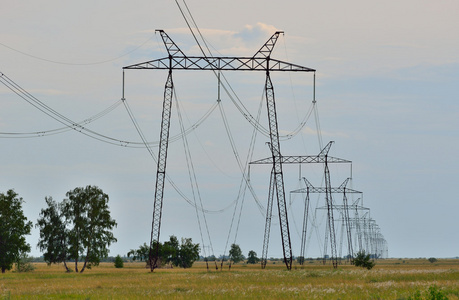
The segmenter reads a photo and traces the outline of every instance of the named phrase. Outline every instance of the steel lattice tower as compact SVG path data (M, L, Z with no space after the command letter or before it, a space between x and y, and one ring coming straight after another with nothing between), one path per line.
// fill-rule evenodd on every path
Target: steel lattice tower
M271 54L281 31L275 32L253 57L230 57L186 56L163 30L157 30L161 36L168 53L168 57L162 58L124 67L123 69L164 69L169 71L165 87L162 118L155 193L150 249L150 264L152 272L155 268L158 254L157 246L159 242L164 185L168 144L172 95L173 89L172 70L177 69L183 70L240 71L262 71L266 72L265 93L267 102L271 149L272 155L272 171L270 187L270 194L273 199L276 194L279 213L284 259L287 269L291 269L292 261L292 254L285 196L280 145L273 84L270 75L271 71L316 72L313 69L270 58Z
M339 158L328 156L329 150L334 141L330 141L318 155L300 156L281 156L281 164L288 164L321 163L325 164L326 170L328 170L328 163L351 163L351 161ZM270 184L270 188L268 200L268 206L266 218L263 251L261 261L261 267L265 268L267 261L267 255L271 222L272 206L272 187ZM308 196L305 202L305 207L303 221L303 231L301 245L300 255L304 257L304 252L306 241L306 236L308 212L309 201ZM307 188L293 191L290 193L305 193L309 194L309 188L311 188L311 193L315 193L319 192L326 193L328 188L315 188L304 178ZM252 165L265 164L273 164L274 159L271 157L266 158L255 161L249 163ZM336 192L337 188L332 188L329 183L329 195ZM271 176L271 185L274 179L272 171ZM332 206L330 203L330 210L332 210ZM334 264L335 268L338 264ZM336 244L334 248L336 249Z

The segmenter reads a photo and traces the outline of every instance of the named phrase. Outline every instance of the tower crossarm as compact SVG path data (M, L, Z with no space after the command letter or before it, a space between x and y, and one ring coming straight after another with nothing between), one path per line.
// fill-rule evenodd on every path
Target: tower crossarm
M220 71L224 70L241 71L282 71L305 72L313 72L317 71L314 69L294 64L271 58L271 54L279 35L284 32L280 31L275 32L271 37L260 49L253 57L230 57L196 56L187 56L181 50L163 30L156 30L161 36L168 53L168 57L148 61L124 67L122 69L159 69L200 70L211 70Z
M330 141L321 151L318 155L302 156L282 156L281 159L283 164L292 164L313 163L352 163L352 161L347 160L339 158L328 156L328 153L334 141ZM273 164L272 157L266 158L251 162L248 164Z
M325 161L325 157L323 156L313 155L315 156L282 156L282 163L285 164L292 164L313 163L324 163ZM328 156L328 163L352 163L352 161L347 160L339 158L333 157ZM267 157L269 158L266 158L250 162L250 164L272 164L272 157Z
M347 208L350 209L362 211L370 211L370 208L359 206L356 207L352 205L347 205ZM333 207L335 209L340 210L344 209L344 205L338 205L334 204ZM320 206L322 207L317 207L316 210L325 210L328 208L325 206Z
M242 71L282 71L305 72L314 72L317 70L294 64L271 58L263 57L211 57L181 56L171 56L171 60L167 57L144 62L124 67L122 69L160 69L191 70ZM267 62L269 59L269 68Z
M332 187L331 189L331 193L344 193L344 191L347 193L353 193L362 194L363 192L347 188L339 187ZM309 187L309 193L324 193L326 192L326 188L324 187ZM289 193L306 193L308 192L307 188L302 188L300 189L294 190Z

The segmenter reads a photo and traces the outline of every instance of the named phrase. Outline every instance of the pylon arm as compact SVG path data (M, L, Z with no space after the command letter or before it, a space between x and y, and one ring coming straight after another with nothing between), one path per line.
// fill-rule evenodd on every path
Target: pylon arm
M308 193L306 192L313 193L326 193L326 187L309 187L309 192L307 188L303 188L291 191L290 193ZM352 194L355 193L359 194L363 194L363 192L347 188L335 187L330 187L331 193L344 193L344 192Z
M370 211L370 208L364 207L362 206L348 205L346 206L350 209L362 211ZM344 205L339 205L335 204L334 203L333 208L337 210L342 210L344 209ZM316 210L327 210L327 207L325 206L320 206L322 207L317 207Z
M324 163L325 161L325 156L321 156L315 155L313 156L283 156L281 157L283 165L284 164L292 164L313 163ZM328 163L352 163L352 161L347 160L328 156ZM272 157L262 159L258 160L248 163L251 164L273 164Z
M140 63L124 67L122 69L162 69L201 70L210 70L249 71L267 71L267 62L269 59L269 71L283 71L306 72L315 72L315 70L313 69L290 63L270 58L262 57L203 57L181 56L172 56Z

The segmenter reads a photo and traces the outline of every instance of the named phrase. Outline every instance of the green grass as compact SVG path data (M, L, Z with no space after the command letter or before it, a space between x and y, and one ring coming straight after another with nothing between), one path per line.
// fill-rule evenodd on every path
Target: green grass
M372 270L368 270L348 265L341 265L336 271L329 265L323 266L318 262L308 263L303 266L296 265L288 272L282 264L268 264L266 270L261 270L259 265L233 265L230 272L227 268L216 271L215 267L207 272L204 263L197 263L190 269L160 269L151 274L143 263L126 263L124 268L118 269L112 264L107 263L81 273L65 273L64 268L56 265L36 264L36 270L29 273L8 272L0 275L0 299L109 299L167 298L182 299L226 299L255 298L264 299L268 298L281 299L301 298L308 299L428 299L430 288L451 299L459 299L459 260L440 260L433 265L426 260L408 260L402 264L396 264L399 260L380 260ZM413 298L418 294L422 298Z

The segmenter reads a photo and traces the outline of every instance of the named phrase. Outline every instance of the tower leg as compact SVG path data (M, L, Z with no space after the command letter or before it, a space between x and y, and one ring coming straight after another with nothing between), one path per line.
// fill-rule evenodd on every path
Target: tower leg
M333 205L331 189L330 175L328 166L327 157L326 155L325 164L325 176L326 196L326 200L328 212L328 226L330 238L331 254L331 258L334 268L337 268L338 262L336 244L336 239L334 225L333 209Z
M269 240L271 224L272 212L273 201L274 195L275 186L274 185L274 170L272 170L271 173L269 189L268 200L267 210L266 217L265 229L262 254L261 265L262 269L266 268L267 261L267 257Z
M173 89L172 71L170 68L165 87L164 96L162 117L159 148L157 166L157 171L155 191L151 237L150 243L149 262L151 271L158 267L159 247L159 241L161 221L164 189L166 166L167 153L169 138L169 133L171 112Z
M279 139L277 118L274 94L274 90L268 70L266 73L266 82L265 87L270 134L270 138L273 161L274 183L276 188L276 192L278 207L280 225L284 258L284 262L286 265L288 270L290 270L292 265L292 255L291 244L288 221L283 177L282 164L282 159L280 149L280 143Z
M301 245L300 256L303 258L300 260L300 264L303 265L305 260L305 253L307 234L307 227L309 208L309 201L310 203L309 196L309 187L307 187L307 194L305 200L305 204L303 220L303 225L302 236Z

